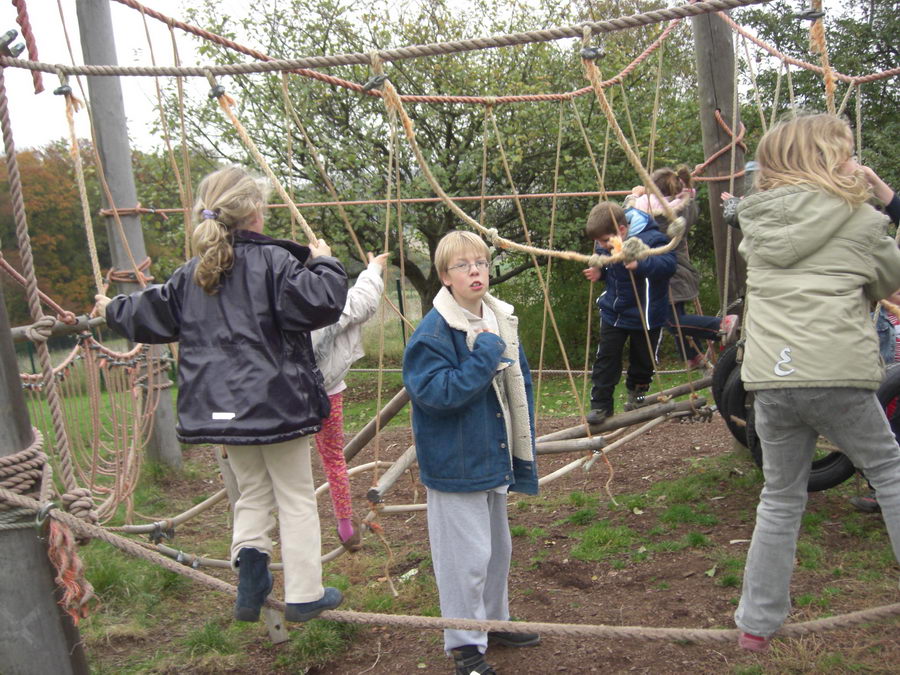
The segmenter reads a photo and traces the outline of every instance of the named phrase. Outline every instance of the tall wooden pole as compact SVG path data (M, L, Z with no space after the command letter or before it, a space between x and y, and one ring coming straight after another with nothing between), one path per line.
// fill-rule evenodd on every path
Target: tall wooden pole
M94 76L87 78L97 147L114 204L106 207L129 208L136 206L137 202L121 85L118 77ZM109 0L77 0L77 15L84 62L90 65L117 65L117 58ZM148 459L176 468L181 466L181 449L174 432L175 421L171 398L165 390L160 397L154 418L153 432L147 447ZM106 219L113 265L118 269L127 270L133 268L127 250L138 264L147 258L139 215L121 215L120 219L124 228L127 249L111 216ZM125 294L140 289L138 282L120 282L118 290ZM108 202L105 193L102 200Z
M10 674L51 673L68 674L89 672L79 633L69 616L57 604L58 590L54 581L55 573L48 559L46 546L32 526L19 529L0 529L0 587L2 594L0 605L0 673ZM23 393L2 290L0 285L0 421L0 457L13 455L29 446L32 439L32 430Z
M707 158L732 143L732 138L715 118L717 109L728 127L740 127L740 114L734 117L735 58L731 29L716 13L691 17L695 46L695 55L698 77L698 93L704 154ZM729 180L709 182L709 198L720 305L725 308L737 297L743 296L746 276L746 266L737 252L737 246L741 238L740 232L732 228L731 249L727 251L728 227L724 222L721 204L721 191L729 191ZM706 176L729 176L731 168L731 152L725 152L707 168ZM744 168L744 152L738 145L735 149L734 167L737 172ZM734 194L743 195L743 177L735 180ZM725 297L726 259L728 270L728 298Z

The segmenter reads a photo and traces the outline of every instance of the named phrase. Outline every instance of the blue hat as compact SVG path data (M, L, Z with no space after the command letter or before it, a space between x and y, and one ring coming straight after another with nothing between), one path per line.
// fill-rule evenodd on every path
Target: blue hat
M759 166L756 161L750 160L745 163L745 172L747 173L759 170Z

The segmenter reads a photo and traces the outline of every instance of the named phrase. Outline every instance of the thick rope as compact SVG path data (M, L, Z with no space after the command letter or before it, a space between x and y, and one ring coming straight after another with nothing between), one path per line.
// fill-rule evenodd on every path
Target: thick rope
M830 65L823 20L821 16L810 24L810 45L811 51L820 55L825 87L826 106L828 113L835 115L835 104L834 100L835 90L835 75ZM822 0L812 0L811 9L822 11Z
M29 60L35 61L39 59L37 46L31 24L29 19L25 0L12 0L12 4L16 7L17 14L16 19L21 29L21 33L26 45ZM41 72L33 71L32 74L34 93L38 94L44 90Z
M222 91L216 97L220 107L227 118L231 121L243 143L259 166L267 176L278 193L288 206L292 214L303 230L310 244L316 245L319 240L306 220L300 213L283 186L274 173L243 125L233 111L232 105L235 101ZM211 84L215 90L217 86L212 79Z
M490 621L368 613L343 610L329 610L322 613L321 618L349 623L440 629L446 628L464 630L526 632L539 632L546 635L601 637L622 637L645 640L680 640L696 642L733 642L739 634L736 629L659 628L631 626L589 625L502 621ZM51 510L48 517L66 524L80 535L102 540L123 551L139 557L233 597L237 590L234 585L180 564L160 554L146 550L137 543L80 520L59 510ZM900 602L832 617L783 626L779 631L778 636L793 637L819 631L848 627L900 615ZM41 503L0 488L0 499L16 506L38 512ZM269 597L265 605L283 611L285 604Z
M487 37L403 47L379 52L380 59L384 62L505 47L570 38L581 38L586 29L595 35L630 29L663 22L765 3L771 0L707 0L691 4L661 9L605 21L585 23L548 29ZM201 77L268 72L332 66L367 65L371 64L371 53L353 53L327 56L316 56L238 64L197 66L193 67L84 65L78 66L63 66L0 56L0 65L56 73L61 68L63 73L98 76L137 75L146 76L161 75L172 76L181 75ZM132 6L132 0L116 0ZM150 10L145 9L147 16L155 15Z
M12 208L16 228L16 236L25 278L27 282L26 289L28 305L33 322L38 322L43 316L37 287L37 283L24 203L24 198L9 114L4 69L0 69L0 124L3 136ZM53 371L49 350L45 341L40 341L36 343L43 376L43 384L51 410L55 437L58 450L63 482L67 489L75 489L74 471L67 432L62 413L62 407Z

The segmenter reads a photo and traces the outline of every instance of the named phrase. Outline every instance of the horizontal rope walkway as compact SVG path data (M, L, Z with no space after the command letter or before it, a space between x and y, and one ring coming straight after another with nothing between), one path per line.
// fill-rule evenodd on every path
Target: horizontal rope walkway
M416 103L449 103L495 105L519 102L569 100L591 92L590 86L573 91L555 94L536 94L497 96L493 97L462 95L401 95L401 101ZM156 11L146 8L135 0L115 0L123 4L133 8L166 24L243 54L249 55L261 61L272 61L274 57L219 35L180 21ZM658 49L671 32L683 19L674 19L651 45L615 76L603 82L603 86L610 86L620 83L642 62ZM294 69L291 73L375 97L382 96L381 90L376 89L365 90L364 85L309 69Z
M340 610L329 610L321 614L321 618L349 623L438 629L477 630L481 631L538 632L544 635L567 636L622 637L645 640L673 640L697 642L730 642L736 640L739 632L735 629L665 628L633 626L591 625L506 621L483 621L437 617L381 614ZM144 548L139 544L57 509L49 510L48 517L64 524L80 536L100 539L121 550L159 565L231 596L236 596L236 587L222 580L176 562L164 556ZM795 636L826 630L846 627L900 615L900 603L785 626L778 632L777 636ZM4 488L0 488L0 501L38 513L41 507L40 502L14 493ZM284 611L284 603L269 598L265 604L280 611Z
M376 52L382 62L392 62L415 58L466 52L571 38L583 38L586 32L595 35L619 31L673 20L770 2L772 0L708 0L692 4L662 9L600 22L587 22L577 25L487 37L403 47ZM352 65L371 65L372 53L352 53L346 54L301 57L296 59L277 59L272 61L237 64L194 66L129 66L91 65L71 66L18 59L10 57L0 57L0 65L63 75L116 76L186 76L202 77L267 72L291 71L296 69Z

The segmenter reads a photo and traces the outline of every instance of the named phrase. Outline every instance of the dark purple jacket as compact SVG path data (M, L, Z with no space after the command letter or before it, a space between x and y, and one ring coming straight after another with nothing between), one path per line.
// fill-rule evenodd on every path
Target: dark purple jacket
M106 316L109 327L136 342L151 343L179 342L177 435L180 442L245 445L277 443L317 432L330 411L321 375L315 363L309 332L339 320L347 294L347 274L335 258L323 256L309 261L309 247L246 231L237 231L234 242L234 264L215 295L208 295L192 279L197 257L176 270L165 284L152 286L128 296L119 295L107 305Z

